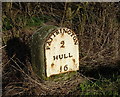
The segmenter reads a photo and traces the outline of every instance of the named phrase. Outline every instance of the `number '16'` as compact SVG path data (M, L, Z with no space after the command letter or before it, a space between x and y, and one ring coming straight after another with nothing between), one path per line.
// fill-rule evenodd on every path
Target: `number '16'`
M67 71L68 69L68 65L65 65L64 67L64 71ZM60 72L62 72L62 66L60 66Z

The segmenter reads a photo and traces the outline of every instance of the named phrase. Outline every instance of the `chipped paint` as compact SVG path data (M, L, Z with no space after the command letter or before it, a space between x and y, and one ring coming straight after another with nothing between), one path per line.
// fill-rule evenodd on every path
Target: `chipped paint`
M54 63L52 63L51 65L52 69L54 67Z
M75 59L72 59L74 63L75 63Z

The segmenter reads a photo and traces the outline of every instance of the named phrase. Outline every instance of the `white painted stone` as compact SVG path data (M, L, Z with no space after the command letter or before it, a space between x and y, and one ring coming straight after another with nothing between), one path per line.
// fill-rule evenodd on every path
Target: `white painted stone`
M46 71L47 77L51 77L49 76L54 75L67 72L72 71L80 70L79 69L79 48L78 39L76 35L72 30L65 28L60 28L52 32L52 34L48 36L48 40L47 38L45 45L45 50L46 66Z

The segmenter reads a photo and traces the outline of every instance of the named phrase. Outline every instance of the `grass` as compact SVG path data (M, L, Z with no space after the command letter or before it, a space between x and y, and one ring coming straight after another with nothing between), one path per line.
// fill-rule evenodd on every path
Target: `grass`
M85 81L84 83L80 84L79 85L77 88L80 92L80 95L84 95L99 96L97 95L102 96L106 96L119 97L120 93L120 87L119 89L120 85L120 75L115 75L113 74L112 78L107 79L107 78L102 77L99 79L93 80L95 81L89 80Z
M55 81L55 82L59 81L63 81L68 80L74 76L78 74L77 73L76 71L72 71L72 72L61 73L61 74L51 76L51 77L46 78L46 80Z

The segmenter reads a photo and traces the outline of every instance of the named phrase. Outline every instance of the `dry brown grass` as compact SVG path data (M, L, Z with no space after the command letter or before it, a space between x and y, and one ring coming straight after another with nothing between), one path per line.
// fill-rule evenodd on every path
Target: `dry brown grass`
M32 96L49 95L68 95L74 90L76 90L77 85L84 81L84 78L80 77L80 75L79 74L69 79L60 81L54 81L50 80L48 81L44 81L37 76L32 70L31 64L29 64L25 67L27 68L22 69L17 62L12 59L14 58L11 58L8 62L7 60L6 66L3 69L3 97L7 97L11 96L11 97L16 95L18 97L28 96ZM12 61L16 64L15 65L11 64L9 64L10 61ZM8 67L7 64L8 64L10 65ZM15 57L14 55L13 57ZM6 69L7 68L9 69ZM5 69L7 70L4 70Z
M29 45L30 38L31 36L35 31L38 27L38 26L32 27L28 25L27 26L28 18L30 19L28 20L34 20L31 18L36 17L42 17L42 20L45 19L49 21L44 21L43 25L44 24L50 24L60 26L64 26L69 28L75 31L78 36L80 45L80 66L81 70L79 71L85 72L86 70L96 68L107 66L113 67L117 66L119 69L120 65L120 13L120 4L118 3L83 3L79 2L81 3L3 3L3 14L2 18L3 22L3 37L2 35L3 43L3 48L2 46L3 52L2 56L3 64L2 63L3 72L2 70L3 76L3 97L7 97L16 95L19 97L19 96L28 95L62 95L60 94L68 95L72 92L70 91L76 91L76 86L84 80L79 75L79 74L68 80L63 81L59 82L49 81L44 81L37 76L33 71L31 65L30 59L28 55L25 61L20 60L16 54L17 53L13 53L12 56L8 56L6 49L7 42L11 39L18 37L21 41L21 42L27 46ZM41 16L47 16L49 17L45 18ZM52 20L47 18L52 17ZM85 71L84 70L83 68L85 68ZM13 47L13 45L10 46Z

